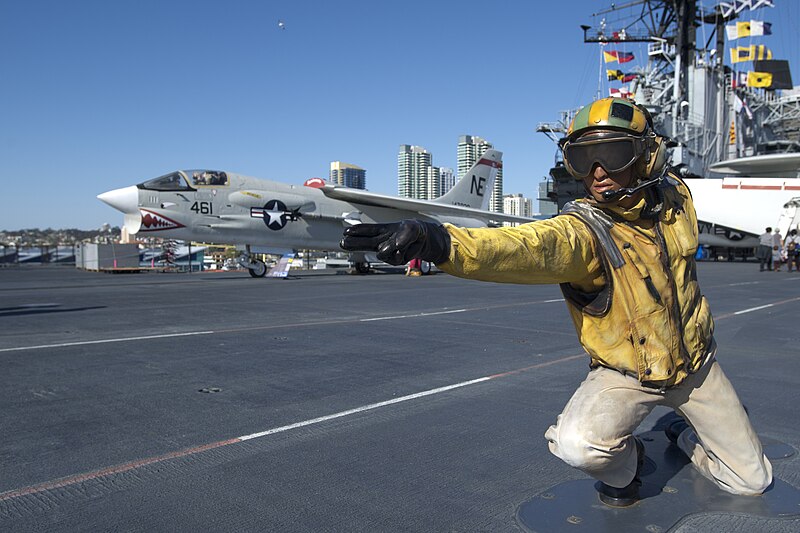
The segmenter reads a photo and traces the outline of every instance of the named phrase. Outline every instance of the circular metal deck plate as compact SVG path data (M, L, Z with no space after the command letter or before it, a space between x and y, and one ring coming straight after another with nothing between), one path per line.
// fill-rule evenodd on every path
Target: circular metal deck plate
M780 524L788 517L800 517L800 490L778 479L761 497L736 496L723 491L696 471L682 452L668 441L661 430L642 434L649 464L642 474L641 500L628 508L613 508L600 503L595 486L597 482L592 479L569 481L551 488L520 505L517 511L517 522L527 531L545 533L572 532L602 532L617 533L621 531L667 532L686 516L707 513L715 513L721 531L748 530L747 521L757 517L762 528L765 519L776 519L776 531L782 531ZM794 453L793 449L779 442L761 439L770 442L764 449L780 450L779 444Z
M784 459L794 456L797 453L795 449L788 445L779 441L765 437L761 437L762 444L764 453L768 459L772 461Z

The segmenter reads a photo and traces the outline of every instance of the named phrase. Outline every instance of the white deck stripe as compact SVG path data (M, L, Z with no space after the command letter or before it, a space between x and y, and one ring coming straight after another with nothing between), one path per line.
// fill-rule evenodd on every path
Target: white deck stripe
M295 423L248 435L237 437L242 441L254 439L287 431L294 429L319 423L386 406L436 394L454 389L471 385L493 379L489 376L480 378L413 394L389 400L363 406L333 414Z
M421 313L406 315L400 315L392 316L380 317L365 319L360 319L361 322L377 321L407 318L421 317L439 315L457 313L466 312L468 309L459 309L457 310L452 310L446 311L425 313Z
M761 306L747 309L739 311L733 313L734 315L738 315L747 313L767 308L771 307L775 304L768 304Z
M338 418L451 390L479 383L562 362L570 361L586 355L582 353L563 358L518 369L425 391L348 410L337 413L230 439L197 446L156 456L96 470L4 492L0 492L0 502L39 493L56 488L67 487L89 480L103 478L136 469L148 465L161 462L175 458L192 455L212 449L283 432L302 427Z
M208 331L202 331L144 336L129 337L109 339L40 345L6 348L0 348L0 353L7 352L64 347L88 345L144 340L201 335L207 335L217 333L210 330ZM408 318L414 318L439 315L459 313L480 309L481 308L471 309L461 309L436 312L370 318L358 320L362 322L377 321ZM739 315L767 308L790 301L794 301L798 299L787 300L773 304L768 304L735 312L725 316ZM545 300L538 303L544 303L563 302L564 298L558 299Z
M215 331L199 331L192 332L143 336L119 338L88 341L82 341L45 345L28 346L22 347L6 348L0 349L0 352L5 352L62 347L87 345L120 342L124 342L138 340L145 340L176 337L213 334Z

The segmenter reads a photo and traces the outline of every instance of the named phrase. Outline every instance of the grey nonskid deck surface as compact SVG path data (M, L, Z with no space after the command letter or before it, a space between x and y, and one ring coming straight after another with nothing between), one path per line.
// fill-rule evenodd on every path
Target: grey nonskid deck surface
M410 279L392 271L364 276L306 273L289 280L255 279L241 273L115 275L83 272L65 267L25 267L0 270L0 365L4 377L0 395L0 530L27 531L199 531L518 531L527 528L518 515L525 505L567 483L592 484L590 479L549 454L543 434L585 376L588 366L557 287L484 284L440 274ZM700 263L699 279L715 313L719 360L749 410L758 434L792 452L800 451L800 325L800 274L758 271L757 263ZM672 531L799 531L800 504L793 516L773 518L710 508L679 519ZM800 457L793 453L773 462L776 477L788 491L800 488ZM655 431L667 411L655 410L636 433ZM576 512L595 504L591 491L574 502ZM644 503L652 505L669 494L655 492ZM657 469L661 456L649 457Z

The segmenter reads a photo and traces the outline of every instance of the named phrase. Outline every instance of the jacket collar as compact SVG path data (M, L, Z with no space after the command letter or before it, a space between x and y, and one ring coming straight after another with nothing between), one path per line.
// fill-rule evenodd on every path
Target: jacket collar
M616 203L600 203L590 197L586 197L585 201L592 206L605 212L615 219L630 222L634 222L640 219L657 219L663 210L664 206L664 195L659 186L648 188L636 204L630 207L623 207Z

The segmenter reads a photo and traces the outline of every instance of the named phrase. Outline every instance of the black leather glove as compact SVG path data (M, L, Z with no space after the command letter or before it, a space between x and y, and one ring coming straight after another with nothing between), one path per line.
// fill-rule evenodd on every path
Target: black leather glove
M442 225L412 219L408 219L397 223L379 224L359 224L345 229L343 238L340 243L341 248L348 251L368 251L377 252L377 259L393 265L403 265L412 259L417 258L438 264L448 260L450 251L450 235Z

